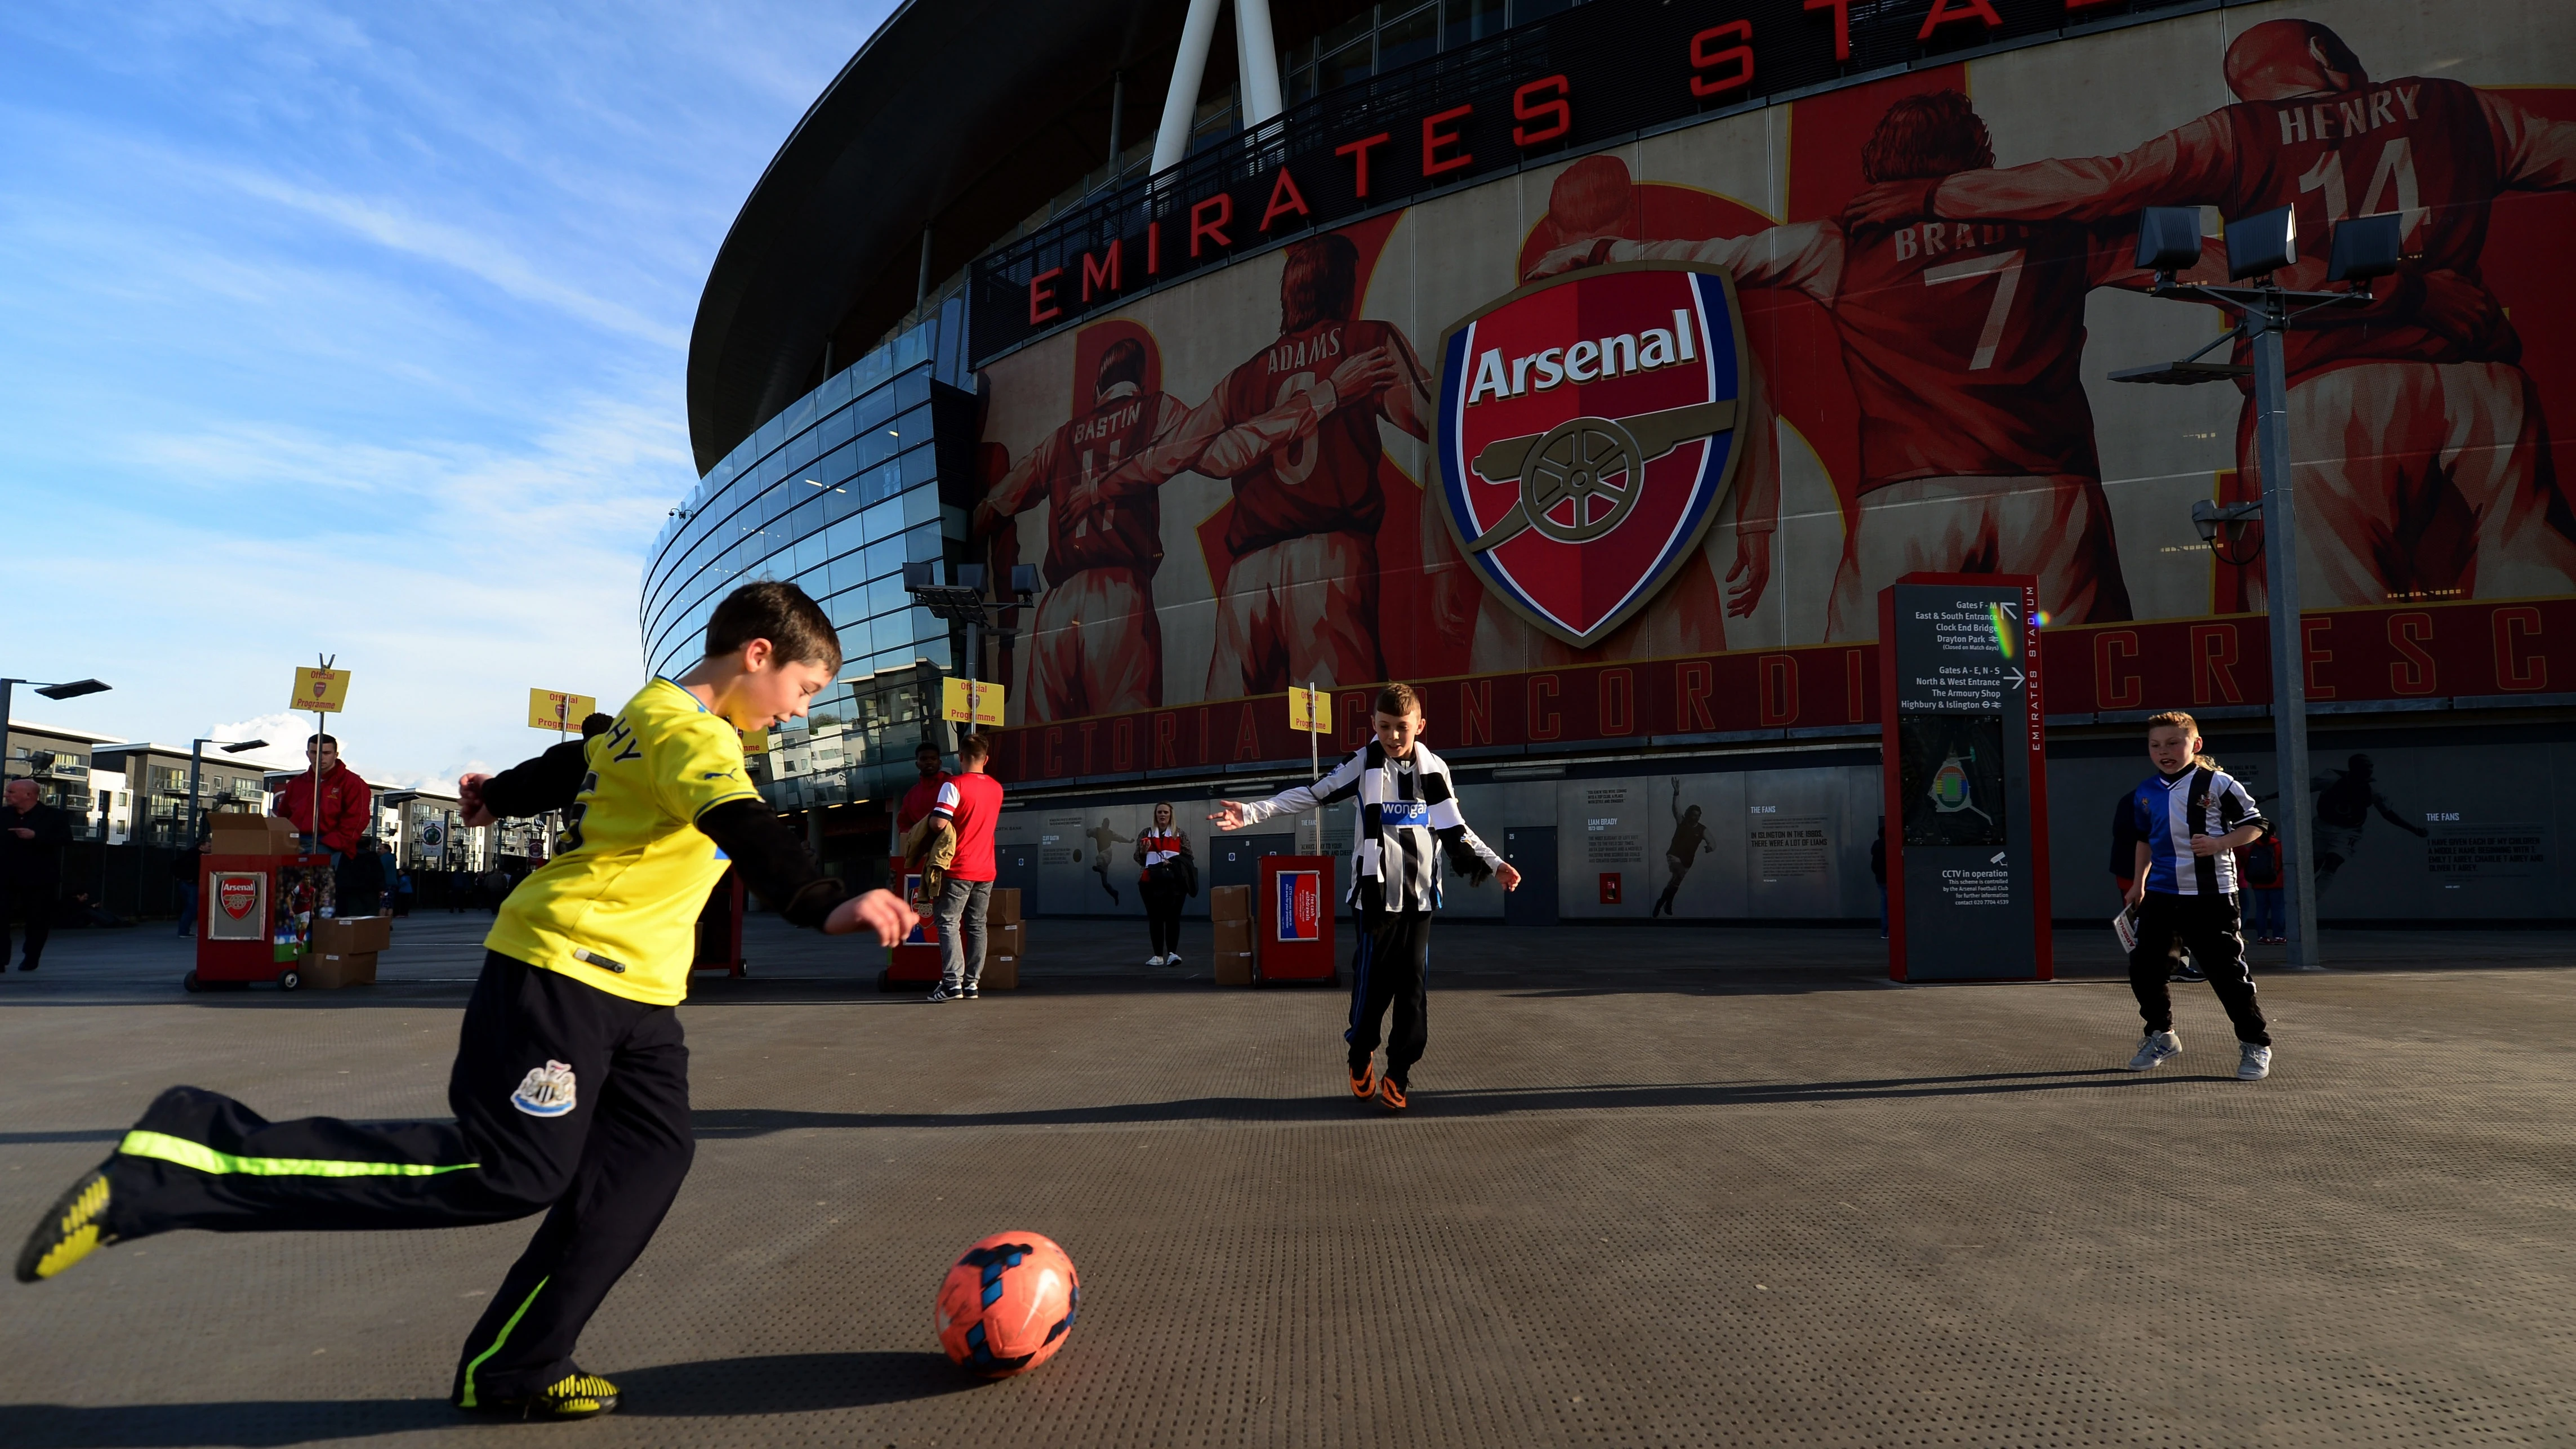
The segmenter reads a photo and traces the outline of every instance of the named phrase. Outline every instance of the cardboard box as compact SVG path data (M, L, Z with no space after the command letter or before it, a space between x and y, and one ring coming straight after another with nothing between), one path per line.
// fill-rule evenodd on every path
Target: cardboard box
M986 918L988 925L1016 924L1022 921L1020 889L995 887L989 894Z
M212 853L254 856L282 856L296 854L296 838L292 824L282 818L224 812L203 817L212 841Z
M310 949L319 953L338 954L377 953L391 948L391 917L384 915L345 916L315 920L311 929Z
M1242 920L1219 920L1212 923L1214 936L1213 949L1221 956L1231 953L1250 954L1253 950L1253 923Z
M373 951L358 952L316 953L307 955L299 968L303 986L312 989L338 989L361 984L373 984L376 980L377 953Z
M1214 979L1219 986L1250 986L1253 980L1253 957L1250 951L1232 952L1218 951L1214 959Z
M1212 887L1209 892L1211 918L1218 921L1233 921L1248 922L1252 920L1251 886L1246 885Z
M978 990L1016 990L1019 985L1018 970L1019 958L1015 955L997 955L988 950L983 971L978 983Z
M985 953L988 960L997 955L1005 955L1016 958L1024 954L1025 938L1025 924L1018 921L1002 925L987 924Z

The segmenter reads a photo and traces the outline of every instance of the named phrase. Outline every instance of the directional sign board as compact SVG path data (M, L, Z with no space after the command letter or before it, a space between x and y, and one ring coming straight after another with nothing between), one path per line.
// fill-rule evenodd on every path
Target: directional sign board
M1880 593L1880 631L1891 976L1898 981L2052 977L2046 830L2044 733L2035 580L2025 576L1910 574Z

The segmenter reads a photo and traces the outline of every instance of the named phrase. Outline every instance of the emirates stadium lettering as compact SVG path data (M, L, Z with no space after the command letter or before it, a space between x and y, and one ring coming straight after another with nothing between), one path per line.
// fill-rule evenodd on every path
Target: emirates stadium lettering
M2113 0L1741 0L1712 15L1697 7L1598 0L1494 38L1373 78L1364 99L1328 92L1290 107L1261 146L1212 150L1063 217L976 262L971 349L975 367L1037 337L1209 267L1466 182L1565 157L1701 114L1711 116L1884 67L1923 64L1944 53L2055 38L2063 26L2088 20ZM2344 133L2410 112L2413 97L2401 89L2282 112L2283 135ZM2131 0L2132 10L2154 9L2154 0Z

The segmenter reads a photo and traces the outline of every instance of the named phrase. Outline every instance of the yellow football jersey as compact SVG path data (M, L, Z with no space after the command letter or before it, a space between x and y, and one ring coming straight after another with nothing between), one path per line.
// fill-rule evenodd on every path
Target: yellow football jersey
M587 772L554 856L509 894L486 941L488 948L540 968L559 971L612 994L658 1005L675 1005L685 997L698 917L728 865L717 846L693 824L711 807L759 795L749 782L737 730L670 680L655 678L625 705L609 730L587 742Z

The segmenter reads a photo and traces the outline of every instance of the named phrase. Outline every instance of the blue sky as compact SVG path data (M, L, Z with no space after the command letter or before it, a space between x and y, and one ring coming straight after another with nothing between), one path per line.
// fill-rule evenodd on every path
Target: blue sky
M683 405L687 339L708 266L748 189L812 100L892 7L889 0L796 4L400 5L194 0L109 6L18 0L0 10L0 505L6 508L0 675L106 678L115 692L59 704L18 694L15 718L183 745L198 733L300 743L312 717L283 715L293 668L329 651L352 676L349 709L333 724L349 762L372 780L409 785L515 761L550 741L524 724L529 687L590 692L611 708L643 678L635 615L642 550L693 479Z

